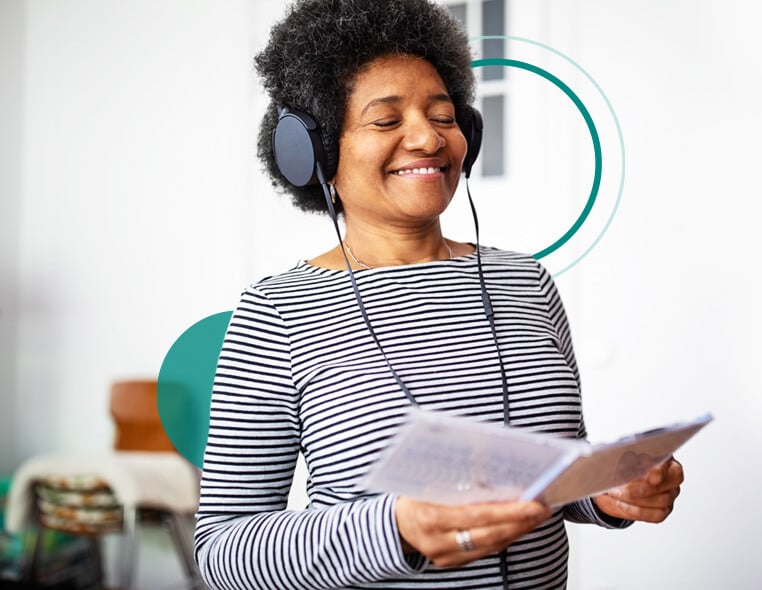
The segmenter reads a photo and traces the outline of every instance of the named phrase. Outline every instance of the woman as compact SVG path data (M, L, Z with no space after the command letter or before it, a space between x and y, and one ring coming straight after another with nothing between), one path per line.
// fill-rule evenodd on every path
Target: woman
M359 482L401 424L410 405L570 437L585 438L577 368L563 307L549 274L531 257L444 239L438 219L454 195L469 146L459 124L467 121L474 83L467 40L445 10L425 0L308 0L299 2L274 30L256 64L273 101L261 129L259 151L275 183L291 193L297 205L309 211L340 210L346 227L342 243L280 275L253 284L244 293L228 329L215 382L196 536L197 560L211 588L473 588L565 588L568 549L563 519L621 528L633 520L660 522L670 513L682 479L681 466L673 460L654 470L643 481L553 511L538 502L501 502L444 507L362 489ZM280 117L293 111L309 112L322 130L316 150L328 152L318 176L327 182L298 187L288 183L271 141ZM285 510L296 458L301 449L309 469L309 508L296 512Z

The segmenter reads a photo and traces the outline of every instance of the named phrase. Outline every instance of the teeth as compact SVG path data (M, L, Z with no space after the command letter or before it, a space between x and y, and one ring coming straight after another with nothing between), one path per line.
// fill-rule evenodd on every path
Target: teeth
M399 175L416 174L433 174L440 171L440 168L434 167L428 167L424 168L418 168L399 170L394 173Z

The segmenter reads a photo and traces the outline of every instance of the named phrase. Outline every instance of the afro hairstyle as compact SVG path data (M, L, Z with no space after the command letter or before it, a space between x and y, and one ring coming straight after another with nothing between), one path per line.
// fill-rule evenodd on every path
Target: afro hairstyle
M467 37L459 22L443 7L428 0L296 0L282 21L273 26L267 46L255 57L255 67L270 98L259 132L257 153L278 192L290 193L294 204L306 212L328 212L322 187L314 185L297 187L290 184L278 169L272 147L272 134L278 122L280 108L296 109L310 114L318 124L328 158L327 178L332 178L338 158L338 146L346 106L355 77L371 62L380 57L393 54L418 56L428 60L440 75L453 101L457 120L462 121L474 96L475 81L471 64L472 57Z

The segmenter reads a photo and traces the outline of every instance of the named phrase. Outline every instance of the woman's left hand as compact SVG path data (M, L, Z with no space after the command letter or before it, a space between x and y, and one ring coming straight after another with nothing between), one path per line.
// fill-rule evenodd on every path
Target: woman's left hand
M593 501L602 512L610 516L623 519L656 523L663 522L672 511L674 502L680 492L680 486L684 479L682 464L672 458L651 469L644 477L594 497Z

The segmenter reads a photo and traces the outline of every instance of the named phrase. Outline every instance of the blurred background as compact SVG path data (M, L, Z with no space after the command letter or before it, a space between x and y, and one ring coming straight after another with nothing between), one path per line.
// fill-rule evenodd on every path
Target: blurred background
M111 448L114 429L108 414L108 388L115 379L156 376L167 349L186 328L206 316L233 308L246 284L333 247L335 235L328 219L300 213L271 189L255 158L256 133L265 101L252 68L252 57L265 43L270 25L283 14L285 3L260 0L1 0L0 5L0 475L9 478L21 462L41 452ZM762 520L754 508L762 479L755 449L762 448L762 402L757 365L760 355L759 222L762 82L758 3L741 0L470 0L446 3L468 28L476 57L507 58L535 64L568 83L594 120L600 136L602 180L591 215L571 240L541 259L555 275L570 318L582 377L589 439L599 441L711 411L717 419L679 453L688 477L675 512L665 524L612 532L572 524L571 589L758 588L762 582L755 548ZM575 102L545 77L515 66L479 68L479 101L488 137L470 185L482 220L482 243L536 253L565 233L589 201L595 168L591 133ZM463 193L445 219L446 236L465 241L475 239ZM160 588L173 568L156 565L141 587ZM156 540L152 564L174 557ZM303 506L303 491L297 481L292 503Z

